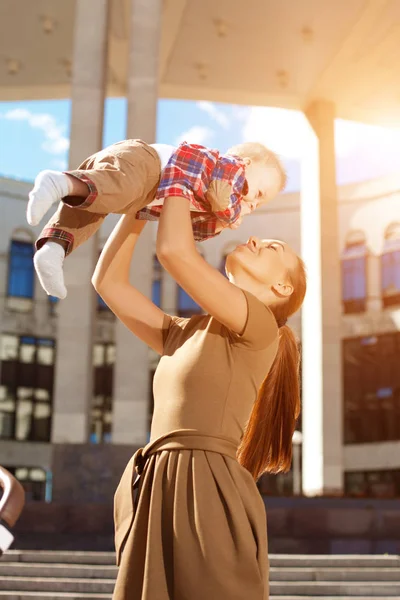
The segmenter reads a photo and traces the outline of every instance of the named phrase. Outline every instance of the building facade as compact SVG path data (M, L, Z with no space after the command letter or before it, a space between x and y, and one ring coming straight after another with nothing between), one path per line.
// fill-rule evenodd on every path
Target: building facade
M151 384L158 358L121 326L87 282L87 274L68 259L66 265L66 278L69 295L64 302L49 298L41 288L33 269L34 241L40 229L27 226L25 216L27 198L32 183L0 178L0 455L2 464L23 481L31 500L51 500L60 470L60 453L67 456L70 449L83 444L89 457L91 448L125 449L127 453L149 439L152 408ZM340 329L342 378L334 383L341 406L343 438L341 442L343 490L346 496L400 496L400 371L397 357L400 349L400 176L395 176L338 188L339 236L337 247L342 273L341 325ZM248 217L238 231L228 231L198 246L208 262L223 271L224 257L238 243L243 243L251 235L285 240L299 253L301 248L300 194L283 194L261 210ZM200 312L199 308L160 266L155 255L156 225L149 224L144 248L138 250L141 257L147 247L147 261L133 260L132 277L165 312L186 316ZM288 475L262 477L259 488L265 494L288 495L300 493L298 472L300 461ZM82 296L90 296L90 341L84 345L72 324L80 305L75 302ZM99 252L118 218L109 216L95 241L95 254ZM74 397L74 386L81 386L83 376L89 387L88 401ZM301 340L301 317L300 313L292 318L290 324ZM91 364L91 372L79 373L73 366ZM303 432L303 443L313 432L308 429ZM65 359L66 348L73 358L73 363ZM295 454L301 458L301 444Z

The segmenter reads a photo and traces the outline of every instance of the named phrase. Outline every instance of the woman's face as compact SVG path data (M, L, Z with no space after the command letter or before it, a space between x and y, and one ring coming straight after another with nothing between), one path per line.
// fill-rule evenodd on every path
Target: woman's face
M298 258L295 252L284 242L278 240L268 239L261 240L253 236L244 244L239 245L227 256L226 263L226 269L229 275L240 285L240 281L245 278L247 280L252 279L256 283L275 288L277 286L276 292L280 293L280 287L288 283L288 273L295 270L298 265Z

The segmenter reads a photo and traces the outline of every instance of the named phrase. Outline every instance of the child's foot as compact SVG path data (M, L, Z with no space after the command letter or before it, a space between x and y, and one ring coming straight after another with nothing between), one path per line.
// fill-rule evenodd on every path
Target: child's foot
M37 225L52 205L71 193L72 189L72 185L70 180L66 174L56 171L46 170L39 173L35 180L34 188L29 194L29 200L27 208L27 220L30 225Z
M61 244L52 241L48 241L34 254L34 264L40 283L47 294L62 299L66 298L67 292L64 282L63 265L65 255L65 251Z

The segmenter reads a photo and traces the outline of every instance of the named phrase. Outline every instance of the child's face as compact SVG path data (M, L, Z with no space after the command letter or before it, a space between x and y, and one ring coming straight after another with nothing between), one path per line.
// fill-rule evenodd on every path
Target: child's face
M240 216L234 224L229 225L229 229L237 229L243 221L244 216L251 213L261 205L265 204L274 198L279 192L281 188L281 176L279 172L275 167L267 165L263 162L254 161L249 158L245 158L244 161L246 165L246 178L248 186L248 191L247 195L243 197L241 204L241 212ZM218 230L219 231L225 227L221 224Z
M246 178L248 186L248 194L244 196L244 200L249 206L251 212L260 205L268 202L274 198L279 192L281 187L281 176L279 172L275 167L265 164L265 162L251 160L250 158L245 158L244 161L245 162Z

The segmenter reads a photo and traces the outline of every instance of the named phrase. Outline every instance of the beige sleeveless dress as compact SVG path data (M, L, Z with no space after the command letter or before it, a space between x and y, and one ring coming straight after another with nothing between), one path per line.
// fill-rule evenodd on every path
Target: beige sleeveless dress
M115 518L117 562L120 566L113 598L120 600L266 600L268 596L268 562L265 506L252 477L236 460L236 452L258 391L275 358L278 344L278 328L271 311L250 293L244 291L248 305L248 318L244 333L236 335L209 315L195 316L189 319L166 316L164 331L164 352L156 372L154 383L155 406L149 446L139 450L127 465L115 496Z

